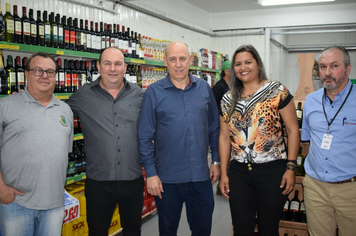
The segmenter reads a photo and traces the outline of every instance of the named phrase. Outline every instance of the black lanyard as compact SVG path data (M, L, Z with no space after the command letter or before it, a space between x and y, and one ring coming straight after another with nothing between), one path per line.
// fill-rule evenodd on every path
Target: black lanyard
M327 130L327 134L329 134L329 128L340 111L341 109L344 105L350 94L353 87L353 84L351 84L351 87L345 99L340 107L337 112L331 120L329 123L327 116L327 115L325 111L324 103L324 99L322 99L322 102L323 110L326 120L328 124ZM324 97L326 97L325 92L324 90Z

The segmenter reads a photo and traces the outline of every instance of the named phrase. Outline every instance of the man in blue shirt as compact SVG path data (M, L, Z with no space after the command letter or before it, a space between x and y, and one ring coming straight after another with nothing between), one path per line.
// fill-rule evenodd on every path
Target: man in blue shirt
M164 60L169 74L163 79L149 86L144 95L139 122L138 134L140 150L140 159L146 171L148 193L155 196L159 217L159 229L160 235L176 235L182 209L183 201L186 205L188 222L193 235L211 235L212 214L214 205L212 186L217 180L220 174L218 153L219 117L217 106L210 86L203 80L194 77L189 74L189 67L193 61L186 45L181 42L173 42L167 48ZM212 153L212 163L209 170L207 157L209 145Z
M306 175L303 181L305 203L308 222L308 229L311 236L334 235L338 226L339 235L355 235L356 229L356 149L355 141L356 137L356 88L349 79L351 67L349 55L345 48L338 46L333 46L325 49L319 59L320 77L324 87L306 97L304 107L301 140L310 142L309 152L305 161L305 167Z

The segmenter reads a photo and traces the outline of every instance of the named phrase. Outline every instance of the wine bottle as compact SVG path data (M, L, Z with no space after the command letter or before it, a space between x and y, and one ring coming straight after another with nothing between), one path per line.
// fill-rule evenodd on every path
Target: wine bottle
M51 35L50 39L51 43L51 47L57 48L58 46L58 28L57 24L55 20L55 17L54 12L51 12L50 17L50 27Z
M87 35L86 31L83 27L84 22L83 19L80 19L80 26L79 30L80 34L80 51L87 51Z
M71 77L71 72L68 65L68 60L66 59L64 59L64 63L65 79L64 92L66 93L70 93L72 92Z
M79 50L81 50L81 46L82 42L81 41L80 30L78 26L78 18L75 18L73 22L73 24L75 31L75 50L81 51Z
M13 15L15 31L14 38L14 42L18 43L22 43L22 23L21 19L18 14L17 7L17 5L13 5Z
M78 77L79 85L78 85L79 87L85 85L83 84L87 83L87 76L86 71L84 67L84 61L80 60L82 61L79 61Z
M37 36L37 23L33 17L33 9L29 9L29 13L30 29L30 41L32 45L38 45Z
M122 26L122 32L121 30L122 34L123 44L123 48L122 48L124 56L127 57L128 51L129 51L128 46L129 48L129 41L128 43L129 39L127 37L125 29L125 26Z
M132 57L132 39L130 35L130 27L127 27L126 36L128 39L128 52L126 56L128 57Z
M300 204L300 211L299 209L300 214L300 218L299 218L301 222L306 223L307 223L306 211L305 206L304 200L302 200Z
M61 22L60 15L61 14L57 14L56 16L57 32L57 38L58 36L57 43L58 41L57 46L59 48L63 48L64 35L63 26Z
M73 177L75 174L75 163L73 151L69 153L68 156L68 164L67 173L67 177Z
M69 49L70 47L70 35L69 26L67 25L67 21L66 16L63 16L62 18L62 22L64 34L63 48L65 49Z
M85 39L85 43L86 43L84 47L85 49L85 51L90 52L91 50L91 33L89 29L88 22L88 20L85 20L85 30L84 30L86 41Z
M64 93L65 91L65 72L63 68L62 67L62 63L61 58L58 58L57 61L58 69L58 73L55 75L57 76L56 80L57 90L58 93Z
M98 28L98 22L95 22L95 36L97 36L93 38L95 38L95 53L100 53L101 49L101 34Z
M74 141L74 145L73 150L74 154L75 166L75 174L78 175L82 173L82 163L81 156L77 143L77 141ZM76 125L77 126L77 132L78 130L78 123L77 121L75 126L75 124L74 125L74 129ZM77 120L78 121L78 117Z
M6 3L6 12L4 16L5 28L5 41L8 42L14 42L14 37L15 37L14 33L15 33L14 19L10 11L10 3Z
M286 202L285 202L281 217L281 220L289 220L290 216L289 218L290 210L289 212L290 208L290 200L287 198Z
M109 24L108 30L109 32L109 42L110 40L109 45L109 47L114 47L115 45L115 35L113 31L112 30L112 24Z
M23 6L22 9L22 16L21 20L22 24L22 43L25 44L31 44L31 24L29 18L27 16L26 7Z
M296 175L299 176L304 176L304 162L305 158L303 154L302 153L302 147L300 147L299 152L297 158L297 164Z
M5 27L6 29L4 18L1 7L1 3L0 5L0 41L5 41ZM0 93L1 95L1 90Z
M77 61L71 60L70 59L69 66L70 64L71 78L72 88L71 92L75 92L77 90L78 86L78 73L77 68L76 64L77 66Z
M5 95L9 94L8 93L8 89L7 76L6 71L4 67L3 59L2 50L0 50L0 94Z
M140 50L140 45L138 39L137 32L134 33L134 38L136 47L135 54L135 58L139 58Z
M117 31L119 43L119 47L118 45L119 48L122 52L123 53L124 42L123 39L122 33L120 31L120 26L118 23L117 27Z
M105 43L106 37L104 30L104 26L103 22L100 22L100 30L101 44L100 51L104 50L106 46L106 41Z
M114 41L113 45L114 44L113 46L117 48L118 48L119 44L119 41L117 31L117 25L115 24L113 24L113 33Z
M37 23L36 21L37 27L37 42L39 46L45 46L45 28L44 24L41 19L41 11L38 10L37 13Z
M106 23L104 23L104 29L105 41L105 45L104 49L110 47L110 34L108 28L108 24Z
M47 11L43 11L43 18L42 18L44 26L44 32L45 46L47 47L51 47L51 27L50 22L49 22L47 17L48 15L47 16Z
M11 55L8 55L7 58L7 65L5 69L6 70L7 78L8 90L8 94L10 94L17 91L17 87L16 74L15 68L13 66L13 59Z
M299 128L302 128L302 124L303 112L301 106L302 108L302 102L298 102L297 108L296 111L297 118L298 122Z
M294 198L292 198L290 206L290 220L293 221L298 221L299 211L300 205L300 201L298 197L299 191L297 190L295 190L295 193Z
M16 64L15 65L16 78L17 84L17 90L20 89L22 89L22 91L25 87L25 78L24 69L23 69L21 64L21 60L20 56L16 56L15 61Z
M90 40L91 38L90 46L91 44L90 48L90 52L94 53L96 50L95 51L96 47L96 34L94 28L94 22L92 21L90 21Z
M85 65L86 81L87 83L91 83L92 81L92 76L90 72L89 61L85 61Z
M92 81L93 83L100 75L97 69L96 64L96 60L93 60L92 63L91 73Z
M73 26L73 22L72 17L69 17L67 21L67 22L69 29L69 49L72 50L76 50L76 46L75 33L75 27Z
M25 71L26 67L26 66L28 58L27 57L23 57L22 60L22 67ZM25 80L25 87L26 85L26 78Z

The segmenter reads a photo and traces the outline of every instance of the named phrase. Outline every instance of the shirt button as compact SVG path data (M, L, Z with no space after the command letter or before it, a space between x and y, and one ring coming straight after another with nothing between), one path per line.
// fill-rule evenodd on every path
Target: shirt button
M328 160L328 158L324 158L327 160Z
M118 127L118 125L115 126Z
M120 152L120 149L118 149L118 152Z
M120 139L120 137L117 138Z
M325 172L328 173L328 171Z
M117 115L116 111L114 114Z
M118 162L118 165L120 165L120 162Z

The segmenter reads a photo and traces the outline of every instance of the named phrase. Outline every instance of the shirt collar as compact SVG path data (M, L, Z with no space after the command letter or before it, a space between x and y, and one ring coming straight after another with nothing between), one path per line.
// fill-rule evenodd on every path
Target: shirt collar
M346 97L349 92L350 88L351 88L352 84L350 80L349 78L348 81L348 82L344 89L339 93L335 95L334 103L337 99L338 100L344 101L342 100L346 99ZM326 95L326 88L324 88L324 96L322 96L329 99L331 104L334 102Z
M173 87L176 88L174 84L172 82L170 78L170 76L168 72L167 75L164 79L163 86L165 88L169 88ZM189 81L188 86L191 87L196 83L197 78L193 76L189 73L188 76L189 74Z
M29 92L28 93L27 87L26 87L24 91L22 93L24 101L34 103L36 103L41 104L34 98L33 97ZM57 99L54 95L53 93L52 95L52 99L50 103L49 102L48 106L58 105L60 104L59 99Z

